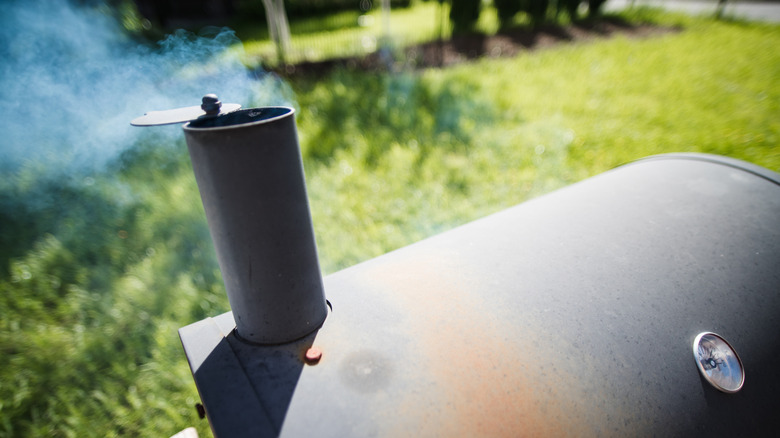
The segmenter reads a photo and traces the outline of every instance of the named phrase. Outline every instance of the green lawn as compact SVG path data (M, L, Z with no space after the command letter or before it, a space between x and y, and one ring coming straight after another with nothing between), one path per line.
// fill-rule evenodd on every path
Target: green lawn
M297 116L313 216L323 270L329 273L646 155L669 152L705 152L734 156L780 172L780 26L703 20L653 14L661 23L682 25L682 31L640 40L618 37L524 53L512 59L487 59L446 69L370 74L340 70L321 78L296 78L289 81L297 100ZM34 165L12 180L0 180L0 204L3 221L29 233L14 239L20 246L0 250L5 266L0 282L0 436L167 436L194 424L202 436L210 436L207 424L195 415L197 396L175 329L228 309L183 138L176 149L155 147L162 137L145 130L136 145L105 175L95 175L90 182L50 181L35 172ZM73 199L76 211L36 210L14 200L42 194L55 199Z
M324 267L330 272L581 179L644 156L670 152L706 152L740 158L778 171L780 165L780 54L774 49L780 42L780 29L776 26L691 20L671 17L687 25L682 31L640 40L622 38L560 46L507 59L488 59L447 69L377 75L339 70L322 79L292 81L298 100L302 148L306 155L313 209Z

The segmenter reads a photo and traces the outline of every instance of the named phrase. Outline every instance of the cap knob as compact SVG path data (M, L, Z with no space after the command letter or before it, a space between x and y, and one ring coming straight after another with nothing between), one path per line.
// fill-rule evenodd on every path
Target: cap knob
M207 115L215 115L219 113L221 108L222 104L219 100L216 94L207 94L203 96L202 101L201 109L205 111Z

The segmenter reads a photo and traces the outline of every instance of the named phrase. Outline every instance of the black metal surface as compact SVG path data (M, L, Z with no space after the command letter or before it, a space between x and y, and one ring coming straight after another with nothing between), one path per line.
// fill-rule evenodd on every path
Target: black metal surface
M326 277L325 286L333 309L321 329L298 341L278 346L252 346L234 337L231 312L181 328L180 336L216 436L615 436L767 436L780 426L775 400L780 387L774 366L780 358L780 175L736 160L700 155L656 157L628 165ZM740 355L747 377L743 389L731 395L717 390L701 377L690 347L698 333L712 331L726 337ZM323 353L317 365L305 365L304 354L313 345ZM229 362L232 372L220 366Z
M184 126L185 136L228 296L240 336L255 343L274 344L292 341L310 333L320 326L328 313L321 278L293 112L292 108L271 107L242 110L217 117L195 120Z

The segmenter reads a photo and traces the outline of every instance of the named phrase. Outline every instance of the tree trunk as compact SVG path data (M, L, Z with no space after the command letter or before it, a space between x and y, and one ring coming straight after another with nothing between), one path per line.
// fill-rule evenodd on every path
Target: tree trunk
M284 64L286 60L286 56L290 48L290 32L285 10L284 5L284 0L262 0L265 9L270 37L274 42L276 47L278 60L280 64Z

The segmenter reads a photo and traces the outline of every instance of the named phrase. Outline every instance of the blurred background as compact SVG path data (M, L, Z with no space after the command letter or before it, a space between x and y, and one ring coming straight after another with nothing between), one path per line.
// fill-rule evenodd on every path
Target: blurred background
M191 425L204 437L211 434L194 407L199 399L177 336L177 328L229 309L180 126L133 128L128 121L149 111L196 105L207 92L244 106L287 105L295 108L321 265L327 274L645 156L669 152L702 152L726 155L780 171L780 28L768 12L747 20L746 3L680 2L541 0L209 0L9 1L0 4L0 77L3 93L0 153L0 436L170 436ZM758 5L777 11L777 2Z

